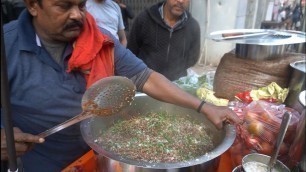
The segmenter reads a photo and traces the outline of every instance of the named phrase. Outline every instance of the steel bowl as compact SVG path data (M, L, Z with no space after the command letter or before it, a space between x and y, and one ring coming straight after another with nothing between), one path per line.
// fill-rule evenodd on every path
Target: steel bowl
M240 165L236 167L231 171L234 172L244 172L243 169L242 165Z
M246 171L246 167L245 169L246 163L251 162L255 162L263 164L268 165L269 161L271 157L267 155L255 153L251 153L244 156L242 160L242 166L244 171L249 172L253 172L251 171ZM279 172L290 172L290 169L280 161L278 160L277 160L273 168L274 169Z
M84 139L89 146L102 157L99 162L101 171L114 172L138 172L169 171L173 172L180 171L216 171L220 159L219 156L225 152L233 143L236 135L235 126L227 124L222 130L218 130L203 114L198 113L194 110L189 109L158 101L144 94L136 94L135 98L131 105L115 115L103 117L95 117L82 121L81 126L81 132ZM153 163L126 158L104 149L101 145L98 144L94 141L101 136L101 133L113 125L118 120L126 120L138 116L146 114L149 112L159 112L161 111L166 111L169 113L174 113L178 115L189 115L196 120L202 121L207 127L207 132L212 136L212 140L215 146L213 150L203 155L187 161L172 163Z

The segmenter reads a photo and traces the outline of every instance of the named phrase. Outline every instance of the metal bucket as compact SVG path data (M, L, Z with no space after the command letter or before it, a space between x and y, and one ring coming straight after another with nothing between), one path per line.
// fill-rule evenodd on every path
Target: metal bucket
M265 60L278 58L280 54L281 55L284 54L286 45L269 45L271 46L266 45L262 45L246 44L236 44L235 55L236 53L239 57L244 58L255 60Z
M300 113L302 112L303 108L299 102L299 95L301 91L305 90L306 86L305 88L306 64L306 60L301 60L303 61L297 61L290 64L292 71L290 78L289 87L289 92L288 96L285 101L285 104L290 107L296 110Z
M95 117L81 122L81 130L83 138L90 147L100 155L99 162L100 171L115 172L180 172L184 171L188 172L199 171L212 172L216 171L220 160L219 156L225 152L233 144L236 134L235 129L233 125L227 125L221 130L216 129L214 125L202 114L198 113L194 110L184 108L170 104L158 101L144 94L137 94L134 100L130 106L124 109L119 113L115 115L103 117ZM97 144L95 140L100 137L102 132L113 125L118 120L125 120L152 112L159 112L161 111L166 111L169 113L174 113L178 115L189 115L196 120L203 121L207 128L207 132L212 136L212 140L215 146L213 150L197 158L182 162L172 163L153 163L126 158L104 149L101 145Z

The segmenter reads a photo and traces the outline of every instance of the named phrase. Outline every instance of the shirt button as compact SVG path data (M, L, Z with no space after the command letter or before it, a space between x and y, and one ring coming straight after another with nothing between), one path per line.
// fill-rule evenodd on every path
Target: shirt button
M78 87L73 87L73 91L77 93L81 93L83 91Z

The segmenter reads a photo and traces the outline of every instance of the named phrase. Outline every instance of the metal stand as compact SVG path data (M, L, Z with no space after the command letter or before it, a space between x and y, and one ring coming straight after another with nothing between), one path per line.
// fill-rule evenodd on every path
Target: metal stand
M18 172L17 166L17 162L15 146L13 128L11 115L10 96L7 73L6 56L5 51L4 38L3 29L2 14L1 16L1 99L2 113L1 117L4 122L5 131L6 135L7 148L8 154L9 170L7 170L11 172L14 171Z

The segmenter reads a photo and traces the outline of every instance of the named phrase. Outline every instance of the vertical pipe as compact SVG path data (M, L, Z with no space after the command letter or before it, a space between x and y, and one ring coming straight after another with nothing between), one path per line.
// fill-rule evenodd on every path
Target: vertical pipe
M14 137L12 121L11 114L9 91L8 82L7 72L6 59L3 30L3 26L2 15L1 16L1 103L3 112L1 117L3 117L4 124L6 137L8 155L9 169L9 171L18 171L17 167L16 150L15 151Z

